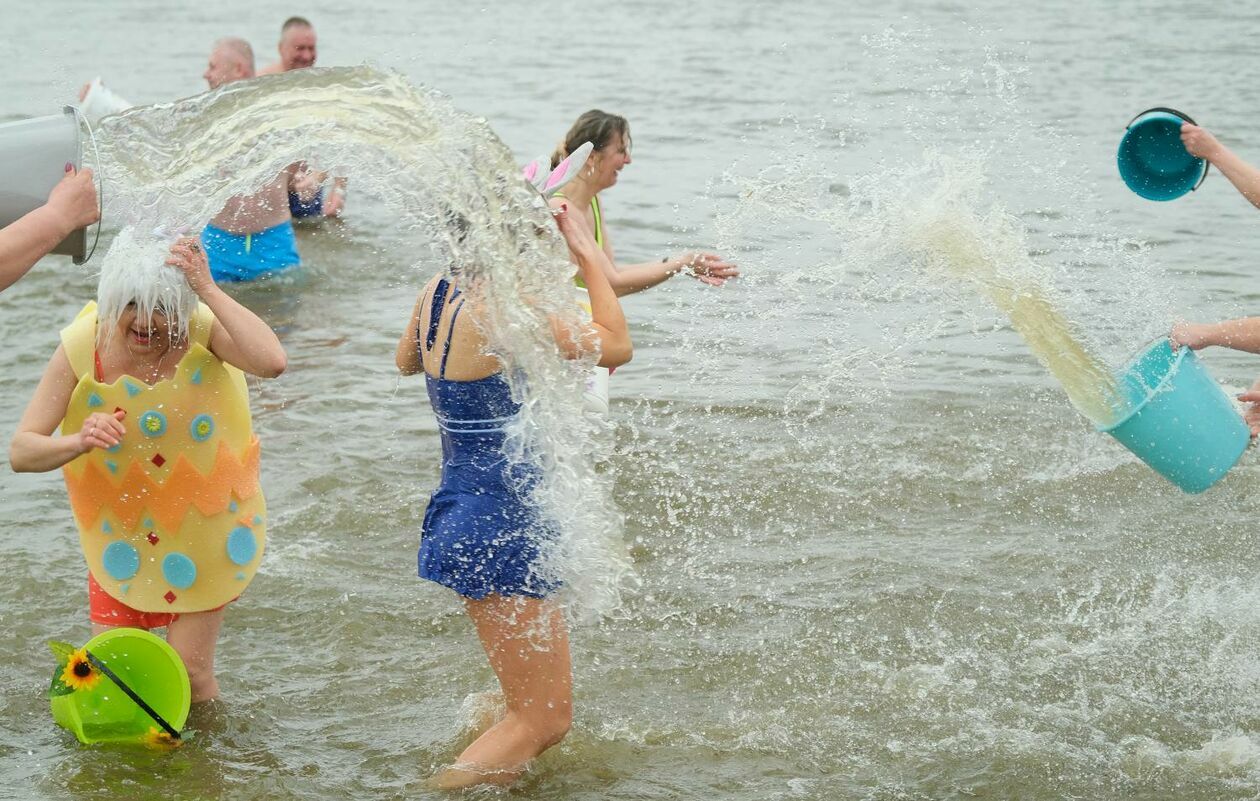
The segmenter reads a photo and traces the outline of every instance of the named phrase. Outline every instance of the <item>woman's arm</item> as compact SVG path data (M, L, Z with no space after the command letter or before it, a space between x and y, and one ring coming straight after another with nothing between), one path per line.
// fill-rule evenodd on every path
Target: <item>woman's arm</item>
M423 367L420 355L417 334L422 301L427 292L422 291L418 297L407 327L402 334L397 345L395 356L395 363L402 375L413 375L422 371Z
M1243 196L1256 207L1260 208L1260 171L1240 158L1217 140L1215 136L1205 129L1189 123L1181 125L1181 139L1187 151L1193 156L1205 159L1218 168Z
M567 358L577 358L598 348L600 367L616 367L629 362L634 352L625 318L616 295L607 277L611 264L606 254L595 242L589 230L579 216L571 213L564 203L555 212L555 218L586 284L591 303L592 315L592 326L575 341L569 329L556 321L552 323L558 344Z
M79 433L57 436L52 435L63 418L77 381L63 348L59 346L49 363L26 409L11 443L10 464L14 472L45 472L59 468L92 448L107 448L116 445L126 430L121 422L125 412L94 413L86 419Z
M73 231L99 220L97 197L90 168L77 172L68 163L66 173L51 192L47 203L0 230L0 291L15 283L41 258L46 255Z
M639 292L660 284L677 274L685 272L703 283L713 286L721 286L728 280L739 276L738 268L715 254L704 252L690 252L670 257L659 262L647 262L625 265L617 265L608 228L604 225L603 238L603 251L607 258L607 265L603 271L615 293L618 297ZM558 206L558 202L553 202L553 208Z
M211 309L215 317L208 348L220 359L248 373L265 378L272 378L281 374L287 367L287 356L274 331L256 315L222 291L214 282L209 271L207 258L196 239L186 236L173 244L166 263L180 270L198 297Z
M1250 317L1209 324L1179 323L1173 327L1170 337L1174 347L1184 346L1197 350L1213 346L1219 346L1254 353L1260 353L1260 317Z

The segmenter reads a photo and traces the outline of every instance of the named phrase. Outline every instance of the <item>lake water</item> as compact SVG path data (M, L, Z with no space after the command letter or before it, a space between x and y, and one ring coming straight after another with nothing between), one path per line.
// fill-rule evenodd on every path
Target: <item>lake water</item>
M607 464L640 584L613 616L574 629L575 729L510 795L538 799L1254 798L1260 779L1260 625L1254 455L1203 496L1185 496L1090 426L984 293L933 265L949 255L915 248L925 221L962 235L1005 273L1040 286L1093 352L1115 367L1178 319L1213 320L1255 312L1259 215L1214 170L1198 193L1163 205L1140 200L1120 183L1113 157L1126 122L1145 107L1168 104L1192 114L1246 158L1260 162L1260 140L1250 110L1259 93L1244 68L1259 10L1205 3L1005 4L642 3L581 7L380 2L364 9L318 0L300 8L230 1L197 9L133 1L34 6L8 21L0 120L55 113L94 74L133 102L160 102L198 93L210 43L222 34L247 36L268 63L280 22L296 10L317 24L321 65L378 64L447 94L456 107L485 119L522 163L552 148L579 112L596 106L631 119L634 161L604 198L609 231L623 261L648 261L698 244L739 261L746 277L717 291L681 277L626 302L637 356L613 378L614 451ZM413 234L395 223L388 202L353 188L346 221L298 232L305 265L293 279L233 291L279 330L291 363L279 380L253 384L272 542L258 579L229 613L217 657L224 703L175 754L82 748L52 724L44 694L53 660L42 642L88 638L82 564L61 477L0 474L0 521L8 531L0 605L0 795L20 799L425 798L424 780L460 750L465 699L493 688L493 678L456 597L415 577L415 548L427 493L437 481L439 440L420 382L396 379L392 351L422 282ZM99 257L82 269L54 257L0 298L0 429L13 429L63 326L92 294ZM1256 358L1210 350L1204 360L1227 386L1245 388L1260 372Z

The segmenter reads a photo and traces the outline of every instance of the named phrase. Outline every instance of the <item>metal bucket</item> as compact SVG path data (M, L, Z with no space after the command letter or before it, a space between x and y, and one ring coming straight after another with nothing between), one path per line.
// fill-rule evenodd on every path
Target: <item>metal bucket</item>
M69 162L79 168L82 162L82 136L81 119L74 108L67 106L61 114L0 124L0 227L7 226L46 203L50 192L65 174L65 164ZM82 264L90 255L87 249L87 228L81 228L74 231L53 249L51 253L71 256L75 264Z

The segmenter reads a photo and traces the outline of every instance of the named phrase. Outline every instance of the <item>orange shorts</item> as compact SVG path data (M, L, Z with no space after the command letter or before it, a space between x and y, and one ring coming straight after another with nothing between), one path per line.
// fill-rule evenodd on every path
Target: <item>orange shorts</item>
M103 590L93 576L89 573L88 580L89 602L89 616L92 623L116 627L133 627L147 630L166 627L179 617L179 613L153 612L142 612L126 605ZM226 604L215 610L224 608Z

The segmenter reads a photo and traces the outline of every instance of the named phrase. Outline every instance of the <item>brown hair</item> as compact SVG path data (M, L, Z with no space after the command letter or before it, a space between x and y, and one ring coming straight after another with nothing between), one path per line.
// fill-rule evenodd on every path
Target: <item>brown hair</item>
M569 154L586 142L591 142L595 150L600 150L608 144L614 134L620 134L628 148L631 143L628 121L624 117L607 113L597 109L592 109L582 114L571 127L560 145L550 158L552 170Z

